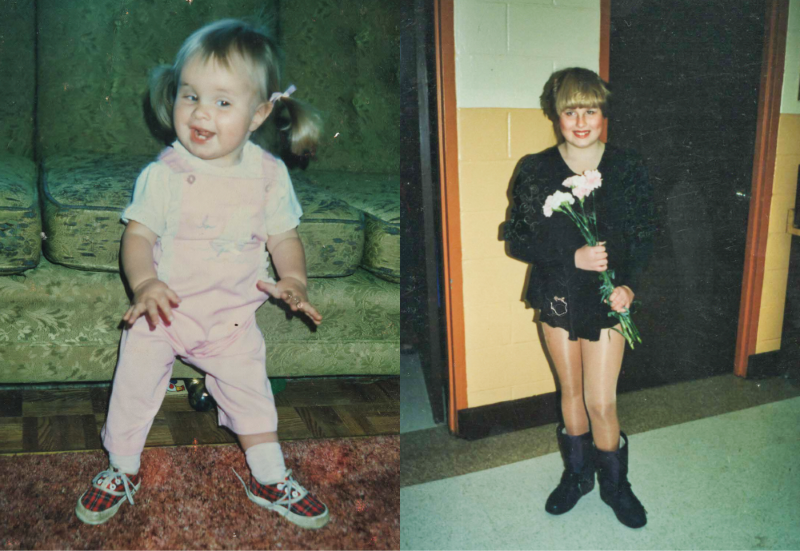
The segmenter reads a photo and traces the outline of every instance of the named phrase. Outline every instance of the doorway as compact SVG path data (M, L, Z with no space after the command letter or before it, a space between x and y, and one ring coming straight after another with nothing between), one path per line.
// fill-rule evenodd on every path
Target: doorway
M641 290L637 296L644 304L636 318L645 344L626 353L619 391L631 390L730 372L734 359L750 197L764 31L765 5L762 1L736 0L723 2L614 0L611 4L610 60L609 75L613 97L609 121L609 140L616 145L633 148L644 156L655 191L658 232L650 265L641 280Z
M445 410L447 403L447 365L443 308L439 182L436 80L433 3L424 0L403 3L403 27L401 31L401 133L402 137L401 170L402 235L401 240L401 294L402 328L401 389L402 395L401 432L430 428L445 421Z

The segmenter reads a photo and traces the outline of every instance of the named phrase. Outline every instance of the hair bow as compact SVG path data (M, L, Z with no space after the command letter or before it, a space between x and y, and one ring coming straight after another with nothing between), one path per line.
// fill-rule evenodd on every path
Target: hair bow
M274 103L282 98L286 98L296 91L296 85L290 85L285 92L281 93L282 92L276 92L271 95L269 99L270 103Z

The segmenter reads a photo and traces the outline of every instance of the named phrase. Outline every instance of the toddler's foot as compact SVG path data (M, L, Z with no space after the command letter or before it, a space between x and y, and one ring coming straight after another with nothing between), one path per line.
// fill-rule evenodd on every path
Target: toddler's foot
M239 475L235 473L245 487L249 499L258 505L272 511L276 512L290 521L304 528L317 529L326 525L329 520L329 513L326 506L291 477L291 470L287 470L284 476L284 480L278 483L266 485L261 484L251 475L249 487Z
M141 488L141 477L137 475L127 475L110 467L94 477L91 488L84 493L79 499L75 511L77 516L82 522L93 525L98 525L105 522L115 515L122 504L126 500L133 504L133 495Z

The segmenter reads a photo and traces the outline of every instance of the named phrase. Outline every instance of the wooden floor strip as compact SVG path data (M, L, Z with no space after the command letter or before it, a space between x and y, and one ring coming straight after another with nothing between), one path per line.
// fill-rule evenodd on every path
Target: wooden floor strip
M384 378L353 378L288 380L286 389L275 395L279 418L278 433L281 440L399 434L400 385L398 377ZM102 449L101 430L105 421L111 389L109 385L86 388L65 387L52 389L20 389L0 390L0 454L43 453ZM170 393L166 395L148 435L146 446L211 445L235 442L237 437L227 429L218 426L216 410L197 412L190 406L187 394Z
M8 453L24 449L23 440L23 417L10 417L8 418L0 418L0 453Z
M2 398L0 401L0 417L22 417L22 390L10 390L2 393Z

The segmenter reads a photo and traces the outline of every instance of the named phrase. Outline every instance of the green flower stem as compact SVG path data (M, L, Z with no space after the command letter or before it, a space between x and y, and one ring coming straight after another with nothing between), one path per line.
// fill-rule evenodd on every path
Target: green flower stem
M631 348L634 349L634 342L642 342L639 332L630 316L630 310L627 310L622 313L612 311L608 313L609 317L616 318L619 322L621 330L611 328L623 336L626 340ZM612 280L613 274L609 274L608 270L601 273L600 278L603 283L600 288L601 292L602 301L610 305L610 296L615 288Z
M569 216L572 221L576 224L589 245L592 246L596 246L597 240L589 227L585 215L581 215L574 211L568 203L565 203L560 206L565 209L563 212Z
M552 210L566 213L577 226L589 246L596 246L598 242L597 236L596 216L593 211L589 216L584 212L584 200L580 200L581 213L576 212L567 201ZM642 343L639 332L631 318L630 309L622 313L612 311L607 314L619 321L620 329L612 328L623 336L633 350L635 342ZM598 276L602 282L600 289L602 301L610 306L610 297L615 287L613 281L614 275L613 270L606 270Z

